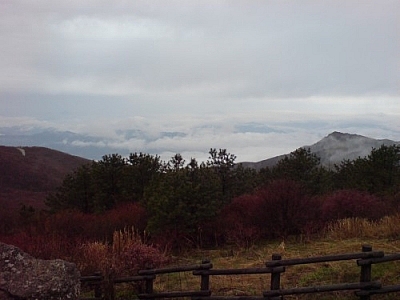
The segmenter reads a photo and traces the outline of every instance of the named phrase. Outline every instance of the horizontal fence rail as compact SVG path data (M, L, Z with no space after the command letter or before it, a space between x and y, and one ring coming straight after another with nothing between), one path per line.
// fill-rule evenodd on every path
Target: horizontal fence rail
M223 269L213 269L212 263L208 260L204 260L200 264L176 267L154 269L140 270L136 276L121 278L115 278L111 276L106 277L99 273L89 276L85 276L81 278L82 284L87 285L94 290L94 298L81 298L81 300L98 299L109 299L113 300L115 297L115 291L114 286L121 283L142 282L145 286L144 292L137 295L138 299L185 298L189 297L193 300L254 300L283 299L288 295L311 294L341 291L353 291L356 298L363 300L370 300L372 295L395 293L400 292L400 285L383 286L379 281L372 281L372 265L381 263L392 262L400 260L400 254L395 254L385 255L383 251L372 251L372 246L364 245L361 252L355 253L291 259L282 259L281 255L277 254L272 254L272 260L265 263L265 267L259 268ZM281 278L285 273L287 267L299 265L332 262L345 261L347 260L355 260L360 269L360 278L358 282L342 283L326 285L300 287L283 289L281 286ZM262 292L261 296L213 296L210 285L213 276L224 276L237 275L244 276L254 274L269 274L270 278L270 289ZM193 276L200 277L200 284L198 290L185 291L168 291L154 292L154 282L158 275L181 272L192 272ZM111 291L106 296L102 289L106 281Z

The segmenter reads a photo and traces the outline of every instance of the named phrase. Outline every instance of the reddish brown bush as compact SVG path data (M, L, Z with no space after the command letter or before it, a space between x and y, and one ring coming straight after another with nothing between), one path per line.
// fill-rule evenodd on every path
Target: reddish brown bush
M315 232L321 228L320 213L320 202L317 198L310 197L300 183L292 180L280 179L272 182L252 195L247 195L236 198L227 206L223 210L220 215L219 226L228 241L234 242L240 245L247 245L262 238L284 238L290 235L307 234L307 235Z
M139 270L149 268L156 268L161 266L167 262L167 258L156 248L142 243L133 243L126 246L121 253L119 259L125 272L127 272L130 274L135 274Z
M87 235L93 239L98 240L112 240L112 238L114 231L133 227L139 232L143 233L146 226L147 220L147 212L140 204L136 203L127 203L119 205L115 208L104 213L99 215L96 215L92 223L86 224L85 228Z
M314 227L319 227L319 214L320 208L319 201L315 198L310 197L300 183L291 180L281 179L270 182L268 186L258 191L257 195L262 199L263 203L261 208L264 232L264 236L268 238L275 238L279 237L284 238L290 235L295 235L312 231Z
M136 275L138 270L145 269L148 267L152 267L156 268L161 266L168 261L165 255L154 246L145 244L137 231L133 228L127 228L113 233L112 245L108 243L94 242L84 243L80 248L81 256L74 259L79 267L80 271L86 274L90 274L96 271L100 271L104 274L109 272L111 268L116 275L123 276Z
M13 245L18 247L25 252L28 253L34 257L42 259L56 259L58 258L68 260L70 260L77 255L79 245L81 244L81 240L68 238L56 235L40 234L32 235L22 231L13 235L0 237L0 241L4 243Z
M78 252L81 244L99 241L101 242L112 241L114 231L133 227L138 232L142 234L146 223L146 212L139 204L126 204L113 210L101 215L85 214L78 211L64 211L51 215L42 214L35 218L34 222L28 223L23 227L14 230L14 232L1 236L0 241L15 245L34 256L42 259L72 257Z
M234 200L223 209L219 217L218 227L220 232L225 238L226 242L233 243L239 246L243 246L247 247L259 240L262 231L261 227L262 219L262 213L261 208L263 204L261 198L255 195L244 195L233 199Z
M125 203L121 204L114 209L107 212L103 215L100 218L103 224L109 228L104 228L104 231L110 232L112 233L116 230L121 230L128 227L134 227L138 232L143 232L147 225L148 215L144 207L137 203Z
M93 215L87 214L77 211L63 211L56 214L47 216L44 222L44 229L45 233L49 234L62 236L66 238L72 238L79 237L88 238L88 235L86 231L87 226L95 221L96 217Z
M78 238L85 239L89 241L96 241L111 240L114 231L123 229L127 227L134 227L139 231L143 232L147 221L147 213L143 207L136 203L129 203L118 206L118 207L103 214L87 214L77 211L63 211L56 214L47 216L42 222L42 224L37 224L38 228L36 231L49 234L55 234L71 238Z
M329 221L348 218L365 218L373 220L379 219L387 214L388 210L388 205L377 196L370 194L367 192L355 190L342 190L334 192L334 193L324 197L322 205L322 219L327 222Z

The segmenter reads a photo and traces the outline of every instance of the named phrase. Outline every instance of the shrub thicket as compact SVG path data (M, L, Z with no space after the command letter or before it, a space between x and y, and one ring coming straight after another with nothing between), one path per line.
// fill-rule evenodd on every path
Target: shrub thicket
M348 218L365 218L373 220L380 219L388 213L388 205L379 197L366 192L354 190L340 190L328 195L324 197L322 204L321 213L322 217L325 222Z

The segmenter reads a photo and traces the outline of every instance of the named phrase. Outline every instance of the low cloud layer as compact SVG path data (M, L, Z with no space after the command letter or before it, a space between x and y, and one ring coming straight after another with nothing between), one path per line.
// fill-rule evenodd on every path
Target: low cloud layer
M212 120L208 118L176 119L155 120L151 118L128 118L117 121L100 123L95 121L82 124L65 124L61 126L56 123L42 122L32 119L0 119L0 132L5 135L0 137L6 144L17 146L26 145L45 146L92 159L100 159L104 154L118 153L125 156L133 152L142 152L160 155L163 160L168 160L176 153L181 153L187 161L193 157L200 161L208 160L208 149L213 148L225 148L230 152L237 155L237 161L259 161L264 159L291 152L300 147L313 144L334 131L338 131L346 133L355 133L378 139L391 139L399 142L398 116L367 115L349 116L328 115L303 118L299 114L286 113L284 118L256 119L250 120L244 116L228 117L222 115ZM25 143L19 141L32 141L32 144ZM69 134L66 130L72 130Z

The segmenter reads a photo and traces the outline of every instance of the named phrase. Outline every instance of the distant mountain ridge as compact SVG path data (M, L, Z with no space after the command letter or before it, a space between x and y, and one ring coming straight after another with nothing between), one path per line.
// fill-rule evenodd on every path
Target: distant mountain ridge
M6 146L12 146L17 147L22 146L40 146L64 152L73 155L93 160L100 160L104 155L116 153L126 156L130 154L132 149L128 146L120 141L123 140L137 140L143 143L151 143L160 138L164 138L184 137L186 133L173 131L163 131L156 134L148 134L142 130L116 130L114 137L103 137L94 135L77 133L69 131L62 131L52 128L35 128L33 125L30 129L23 126L15 126L11 127L0 127L0 144ZM157 150L152 148L153 152Z
M310 151L318 156L321 160L321 165L327 167L332 167L336 164L340 164L344 160L353 160L359 157L365 157L369 155L373 148L378 148L382 145L390 146L393 145L400 145L400 141L394 141L387 139L375 139L355 134L343 133L335 131L333 132L316 143L312 145L300 147L311 150ZM244 167L253 168L257 170L267 167L272 167L281 159L290 154L285 154L257 162L243 162L241 163Z
M43 205L45 199L49 192L53 192L62 182L66 175L82 165L90 162L91 160L43 147L18 147L0 146L0 206L15 207L22 203L37 206ZM384 139L375 139L355 134L333 132L316 143L312 145L302 147L309 149L319 157L323 166L332 167L346 159L352 160L361 157L367 156L373 148L378 148L384 144L388 146L396 144L400 146L400 142ZM253 168L258 170L265 167L272 167L289 153L278 156L257 162L245 162L239 163L246 167Z

